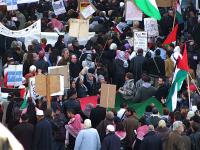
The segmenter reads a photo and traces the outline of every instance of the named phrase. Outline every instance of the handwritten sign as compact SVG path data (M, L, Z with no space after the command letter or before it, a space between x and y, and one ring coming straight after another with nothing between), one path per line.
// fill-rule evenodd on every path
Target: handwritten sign
M147 51L147 32L134 32L134 50L137 51L139 49L144 49L142 50Z
M144 18L144 28L147 33L148 33L148 37L155 37L159 35L158 27L157 20L153 18Z
M81 15L82 15L84 19L88 19L94 12L95 14L96 8L91 4L86 7L81 11Z

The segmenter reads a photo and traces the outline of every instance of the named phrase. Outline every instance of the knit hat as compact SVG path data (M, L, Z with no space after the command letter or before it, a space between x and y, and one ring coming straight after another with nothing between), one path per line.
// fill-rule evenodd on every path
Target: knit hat
M106 129L111 132L115 132L115 127L112 125L107 125Z
M35 72L36 70L36 66L35 65L31 65L29 69L30 72Z
M91 126L91 120L90 119L86 119L84 122L84 128L87 128L85 129L91 128L92 124Z
M111 50L117 50L117 45L114 43L112 43L109 48Z
M189 120L196 114L192 111L189 111L187 114L187 119Z
M36 110L36 115L39 116L44 116L44 114L43 110L37 109Z

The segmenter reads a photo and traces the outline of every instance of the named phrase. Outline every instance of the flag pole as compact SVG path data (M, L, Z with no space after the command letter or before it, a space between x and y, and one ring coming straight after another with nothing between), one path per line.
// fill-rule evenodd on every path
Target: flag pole
M189 101L189 108L191 111L191 105L192 107L191 102L191 96L190 98L191 95L190 90L189 86L190 88L190 86L189 82L190 84L189 79L189 75L187 75L187 88Z
M176 9L177 3L176 1L174 8L174 14L175 12L174 17L172 30L174 28L176 19L176 13L177 7Z
M199 95L200 95L200 92L198 87L194 81L193 83L196 88ZM188 74L192 81L193 80L194 80L189 72L188 73Z

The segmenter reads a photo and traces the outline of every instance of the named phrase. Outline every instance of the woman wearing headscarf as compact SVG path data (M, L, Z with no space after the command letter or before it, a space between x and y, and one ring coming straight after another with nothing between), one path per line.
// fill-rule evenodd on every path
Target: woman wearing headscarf
M120 51L120 50L116 52L116 56L114 61L113 64L113 74L114 72L113 78L113 82L116 86L117 84L117 88L122 87L125 81L125 75L128 68L128 62L126 58L125 57L125 53L124 51Z

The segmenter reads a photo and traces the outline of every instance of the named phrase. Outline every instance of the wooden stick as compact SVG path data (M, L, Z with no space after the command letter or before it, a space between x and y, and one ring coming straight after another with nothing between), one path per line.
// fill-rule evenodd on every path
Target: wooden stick
M200 92L198 87L194 81L194 86L195 86L199 95L200 95ZM194 80L189 72L188 73L188 74L192 81L193 80Z
M189 108L190 110L192 105L191 102L191 96L190 98L191 95L190 90L189 86L190 88L189 75L187 75L187 88L189 101Z
M176 19L176 9L177 1L174 9L174 14L175 12L174 17L172 30L174 28Z

